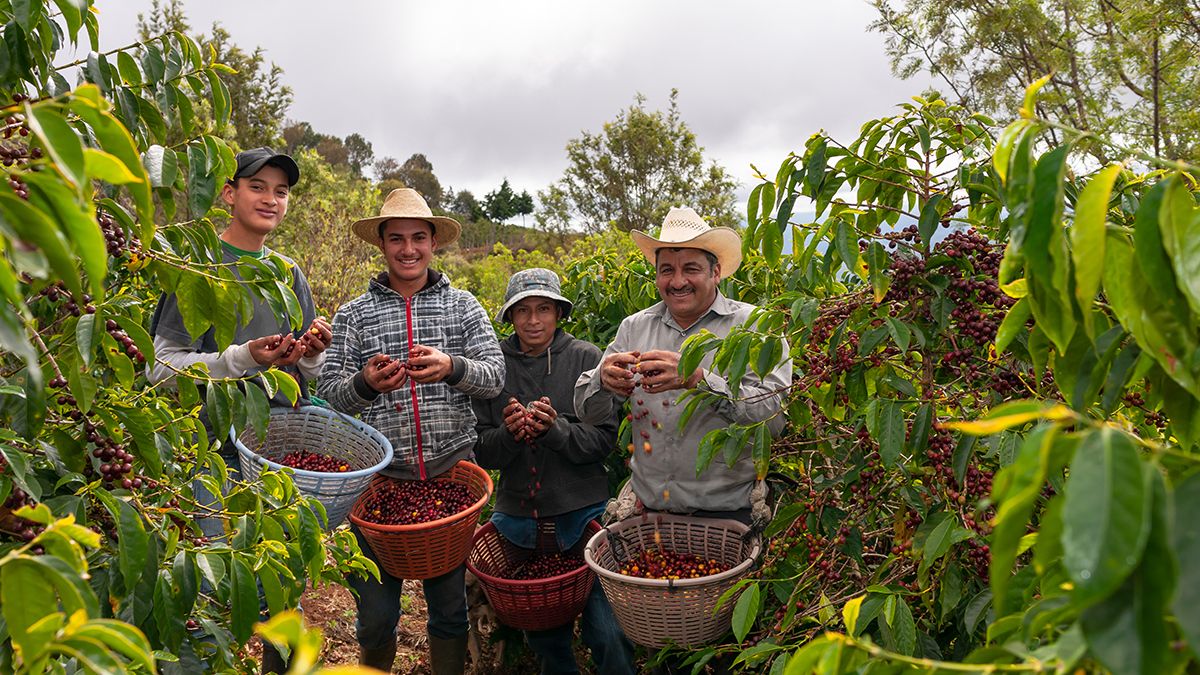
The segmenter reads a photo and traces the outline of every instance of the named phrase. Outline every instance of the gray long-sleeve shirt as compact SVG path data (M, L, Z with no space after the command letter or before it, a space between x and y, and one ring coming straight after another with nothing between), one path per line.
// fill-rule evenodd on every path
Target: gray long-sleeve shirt
M719 457L700 475L695 474L699 443L708 432L737 423L746 424L770 419L769 427L775 437L782 431L785 421L780 412L784 389L791 384L792 362L787 358L763 379L750 371L743 377L738 398L696 409L682 434L677 427L684 406L675 403L682 391L676 390L651 395L635 388L632 427L634 449L631 461L633 491L648 509L685 513L696 511L733 511L750 507L750 490L756 478L752 460L746 451L731 468ZM686 329L682 329L662 302L623 320L612 343L606 349L600 363L612 353L656 350L679 351L686 338L704 329L722 337L747 320L754 306L726 298L720 292L707 313ZM599 366L580 375L575 388L575 411L585 423L612 415L613 395L602 387ZM713 353L708 353L701 364L706 374L697 387L729 397L730 389L724 377L710 371ZM646 441L651 445L651 452L644 451Z

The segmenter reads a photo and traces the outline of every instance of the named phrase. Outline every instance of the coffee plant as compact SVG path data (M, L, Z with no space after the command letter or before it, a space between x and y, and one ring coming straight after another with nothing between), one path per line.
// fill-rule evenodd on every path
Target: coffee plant
M297 324L301 318L287 265L279 257L221 265L213 198L234 165L234 152L221 135L230 115L229 95L217 75L223 68L184 35L173 33L99 54L97 13L88 1L10 2L0 1L4 40L0 55L0 162L5 179L0 188L0 621L0 672L193 672L252 668L245 646L260 615L260 590L272 615L296 607L307 583L342 582L346 572L377 573L346 531L323 535L324 510L317 501L300 497L287 474L267 472L253 485L231 480L216 447L232 427L266 429L270 396L280 390L294 401L300 393L294 378L270 370L253 382L214 380L200 367L178 375L170 386L148 384L144 370L156 361L148 326L160 293L176 292L188 331L198 336L213 328L218 347L229 346L237 320L257 297ZM197 518L219 518L225 534L210 541L196 526ZM196 497L193 484L216 494L228 482L227 495L214 504ZM198 416L203 402L211 427L221 433L211 438Z
M722 339L703 332L685 343L681 374L708 360L733 386L748 372L766 373L782 358L793 358L797 371L781 412L790 421L784 436L773 441L762 425L735 425L710 433L697 450L697 469L749 452L773 488L775 511L762 564L736 603L730 640L687 657L698 668L718 653L745 670L777 673L1070 671L1181 672L1195 667L1200 624L1195 601L1200 550L1188 516L1200 499L1195 443L1200 435L1200 332L1200 220L1195 203L1195 166L1164 162L1109 144L1126 161L1097 169L1075 145L1082 135L1035 116L1036 84L1015 123L1005 128L931 95L903 105L895 116L867 122L849 143L818 133L750 193L742 268L721 286L726 294L759 306L751 320ZM568 266L568 279L580 299L572 318L575 333L605 345L614 325L596 317L622 316L656 301L651 270L636 251L612 247ZM686 406L712 405L716 395L689 391ZM810 203L816 214L800 219L797 209Z

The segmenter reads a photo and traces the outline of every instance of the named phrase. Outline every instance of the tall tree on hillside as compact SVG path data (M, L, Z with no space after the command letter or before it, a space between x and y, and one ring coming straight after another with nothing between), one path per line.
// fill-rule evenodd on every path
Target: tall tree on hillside
M483 219L486 215L483 207L475 196L468 190L461 190L454 193L453 198L449 204L449 210L462 215L467 216L470 221L477 221Z
M518 214L518 201L519 197L512 189L506 177L499 188L485 195L483 202L484 211L489 218L495 222L502 223Z
M349 166L357 175L361 176L364 168L371 165L374 159L374 151L371 143L358 133L352 133L345 138L343 142L347 152Z
M442 185L434 173L432 164L423 153L415 153L402 164L398 164L394 158L386 157L375 162L375 170L378 177L380 190L385 193L399 187L409 187L419 191L432 209L444 209Z
M714 225L734 226L739 219L734 207L735 182L718 164L705 162L703 151L694 134L680 116L678 105L678 91L672 89L667 111L648 111L645 107L645 97L639 94L632 106L622 111L598 133L587 132L567 143L568 167L561 179L538 195L545 208L538 215L538 222L547 230L558 231L578 225L589 231L600 231L611 223L622 230L645 229L657 226L671 206L681 204L692 205Z
M1025 87L1046 74L1052 75L1040 94L1038 112L1042 116L1082 130L1123 137L1147 151L1176 158L1195 158L1200 152L1200 42L1200 3L1177 0L1028 0L1010 3L982 3L971 0L872 0L880 16L870 27L885 35L894 73L906 78L924 70L940 78L966 108L1008 117L1019 106ZM1093 154L1103 158L1103 149L1093 146Z
M218 23L214 23L210 34L194 36L204 53L215 52L215 61L229 66L234 72L220 72L219 76L228 89L231 103L230 121L224 135L243 149L264 145L277 146L282 140L283 120L292 100L292 89L282 82L283 70L275 63L266 64L263 48L257 47L250 53L233 43L230 33ZM186 35L190 30L182 0L153 0L150 13L138 15L137 30L141 41L169 31L177 31Z

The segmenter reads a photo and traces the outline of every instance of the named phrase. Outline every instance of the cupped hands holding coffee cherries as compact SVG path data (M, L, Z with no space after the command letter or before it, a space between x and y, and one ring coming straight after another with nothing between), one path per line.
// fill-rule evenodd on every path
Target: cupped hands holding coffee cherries
M510 397L509 401L502 413L505 426L515 440L530 442L546 433L554 425L558 415L547 396L542 397L523 406L516 397Z
M314 356L323 352L332 341L332 327L324 317L317 317L299 339L290 333L264 336L247 342L254 361L263 366L283 367L293 365L306 356Z

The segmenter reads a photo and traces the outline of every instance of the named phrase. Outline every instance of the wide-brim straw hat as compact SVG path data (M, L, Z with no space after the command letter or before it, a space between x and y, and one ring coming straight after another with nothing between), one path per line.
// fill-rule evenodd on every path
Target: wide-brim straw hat
M573 303L562 295L560 280L557 274L551 270L543 268L530 268L516 273L511 277L507 285L504 303L496 315L497 322L509 322L508 312L515 304L529 297L543 297L556 301L562 309L562 318L567 318L573 307Z
M721 278L727 278L737 270L742 260L741 237L735 230L727 227L711 227L690 207L674 207L666 214L658 239L638 230L631 231L631 238L651 263L656 263L656 252L663 248L691 248L707 251L715 255L721 268Z
M457 240L461 232L461 225L453 218L433 215L424 198L416 190L409 188L400 188L391 191L386 198L378 216L361 219L352 224L351 229L358 237L374 245L380 245L379 224L388 220L400 218L407 218L423 220L430 223L438 246L445 247Z

